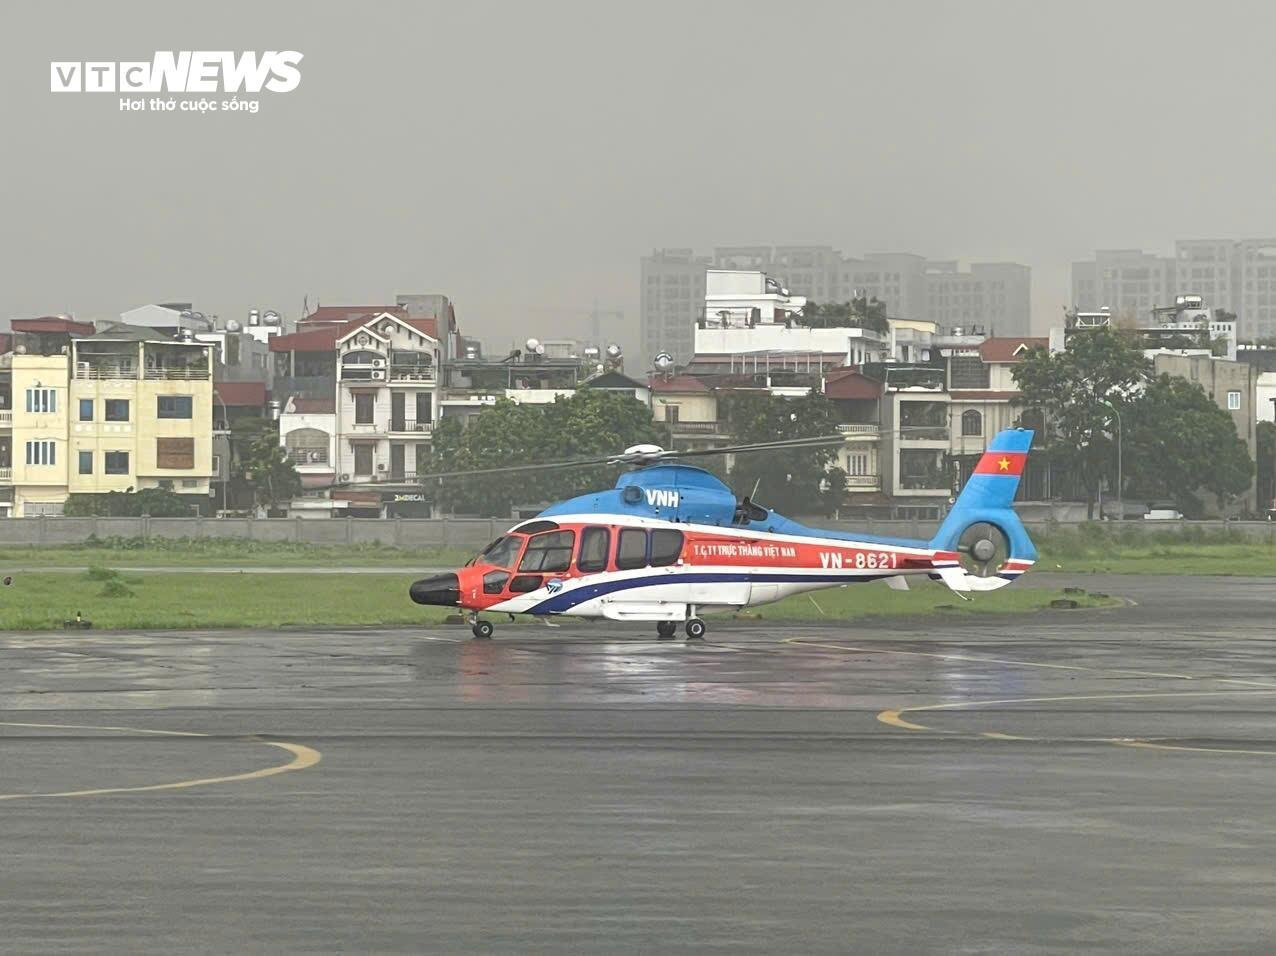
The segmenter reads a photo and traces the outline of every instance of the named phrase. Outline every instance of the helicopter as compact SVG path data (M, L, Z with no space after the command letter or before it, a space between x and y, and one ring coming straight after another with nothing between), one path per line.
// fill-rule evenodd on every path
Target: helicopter
M408 593L418 605L457 608L467 613L474 638L491 639L495 625L482 614L565 616L654 623L659 640L673 640L680 624L689 640L702 640L708 630L702 615L768 604L793 594L879 580L905 591L910 577L937 580L962 596L1003 587L1022 575L1037 559L1036 551L1012 504L1033 438L1031 429L1002 430L990 442L933 539L921 540L809 527L736 495L718 476L681 460L707 454L776 453L842 442L838 435L685 451L640 444L611 457L420 476L423 480L606 463L639 466L620 475L614 487L565 500L510 528L462 568L417 580Z

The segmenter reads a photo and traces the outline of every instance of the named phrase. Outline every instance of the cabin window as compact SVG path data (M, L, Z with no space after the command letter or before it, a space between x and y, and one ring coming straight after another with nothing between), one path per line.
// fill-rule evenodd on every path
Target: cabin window
M602 571L606 569L610 540L610 533L607 528L599 527L589 527L582 532L580 548L577 560L577 567L579 571L587 573Z
M542 577L537 574L521 574L514 577L509 584L509 589L511 593L528 593L538 590L542 585Z
M640 568L646 565L647 533L640 529L625 529L620 531L616 555L616 569L623 570Z
M492 571L484 575L483 580L483 590L485 594L500 594L510 576L508 572L504 571Z
M673 565L679 558L682 552L684 537L682 532L670 529L656 529L651 532L650 565L656 567Z
M518 568L519 572L562 572L568 570L575 541L575 532L560 530L536 535L531 538Z

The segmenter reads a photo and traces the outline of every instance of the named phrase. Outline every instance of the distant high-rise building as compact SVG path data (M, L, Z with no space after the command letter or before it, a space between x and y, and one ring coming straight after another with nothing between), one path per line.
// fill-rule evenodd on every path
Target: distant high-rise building
M705 273L710 264L709 256L695 256L692 249L661 249L642 259L640 299L641 327L645 361L649 364L659 353L666 352L672 355L677 363L682 364L690 360L694 347L694 329L704 307Z
M1213 307L1237 314L1237 334L1243 341L1276 336L1276 238L1257 238L1240 240L1218 239L1176 240L1173 257L1162 257L1136 250L1098 250L1094 260L1072 263L1072 306L1085 312L1107 307L1117 316L1125 312L1141 315L1156 307L1172 305L1178 295L1199 295Z
M1094 261L1074 262L1072 268L1072 306L1082 311L1096 311L1106 307L1115 315L1128 314L1141 317L1155 307L1170 304L1175 300L1175 260L1136 250L1123 249L1118 250L1098 250Z
M998 335L1028 335L1030 311L1030 267L1014 263L971 264L969 271L960 271L956 262L928 262L923 256L907 253L872 253L850 259L829 245L806 246L719 246L711 257L697 256L692 249L662 249L642 259L641 312L645 358L648 363L661 351L669 352L680 365L692 356L694 323L704 296L704 275L707 268L763 272L778 279L791 293L821 304L847 301L859 295L884 301L890 316L936 322L942 325L976 325L995 330Z
M926 319L946 329L979 325L995 336L1025 336L1030 334L1030 267L1015 263L973 263L968 272L958 271L956 262L929 262L925 276L928 302Z

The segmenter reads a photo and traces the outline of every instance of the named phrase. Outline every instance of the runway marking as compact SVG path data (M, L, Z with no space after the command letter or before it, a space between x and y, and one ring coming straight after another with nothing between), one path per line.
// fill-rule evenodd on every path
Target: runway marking
M907 719L902 715L928 711L971 709L997 705L1196 696L1261 695L1276 693L1276 683L1248 679L1103 668L981 657L959 654L862 647L806 641L799 638L788 638L783 643L858 653L881 653L980 663L1076 671L1116 675L1192 681L1208 681L1257 688L1253 690L1138 692L1104 695L1091 695L964 701L883 710L876 715L877 721L900 729L954 735L968 735L961 731L936 728ZM1276 756L1276 751L1229 748L1198 747L1131 738L1051 738L1017 735L994 731L982 731L975 735L988 739L1015 741L1070 740L1102 743L1138 749L1262 756Z
M304 745L289 742L243 738L247 742L278 748L292 754L292 759L287 763L231 775L189 779L157 784L122 787L109 787L66 791L35 793L0 793L0 801L28 799L82 797L182 789L218 784L255 780L312 767L320 762L322 756L320 752ZM35 729L90 730L164 736L212 738L211 734L192 732L159 730L129 727L18 722L0 722L0 727L11 727Z

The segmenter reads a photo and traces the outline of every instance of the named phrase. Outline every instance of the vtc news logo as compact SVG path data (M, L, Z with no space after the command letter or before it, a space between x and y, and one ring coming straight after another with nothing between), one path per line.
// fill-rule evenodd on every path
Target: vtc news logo
M157 51L150 61L50 61L50 92L167 93L259 93L263 90L276 93L287 93L297 88L301 78L299 66L304 54L294 51L238 52L223 51Z

